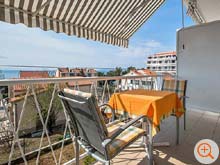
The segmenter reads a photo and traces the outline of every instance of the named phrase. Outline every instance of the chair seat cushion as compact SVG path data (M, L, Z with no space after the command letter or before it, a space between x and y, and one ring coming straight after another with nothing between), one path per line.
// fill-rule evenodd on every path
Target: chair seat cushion
M142 129L138 128L134 126L130 126L124 131L116 138L114 139L112 143L109 144L108 151L111 156L112 157L118 153L120 151L132 142L144 134L146 132ZM109 137L116 132L118 128L124 125L125 123L118 121L113 124L108 125L107 128L109 134L108 135Z

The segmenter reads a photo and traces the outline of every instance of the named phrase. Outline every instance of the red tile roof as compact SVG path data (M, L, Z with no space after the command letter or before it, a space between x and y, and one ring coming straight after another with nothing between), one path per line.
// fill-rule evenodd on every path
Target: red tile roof
M66 72L64 73L69 72L69 68L58 68L59 72Z
M136 70L132 70L130 71L136 74L141 76L143 74L141 73Z
M157 75L156 72L152 71L148 69L143 69L145 70L142 70L145 74L153 76L156 76Z
M74 69L70 69L70 72L77 73L81 73L81 69L77 68L72 68Z
M173 75L167 72L166 71L163 75L163 79L167 80L171 80L175 78L172 76Z
M98 72L94 69L88 69L88 72L91 73L96 73Z
M26 78L48 78L49 76L48 71L20 71L20 78L23 78L21 79Z

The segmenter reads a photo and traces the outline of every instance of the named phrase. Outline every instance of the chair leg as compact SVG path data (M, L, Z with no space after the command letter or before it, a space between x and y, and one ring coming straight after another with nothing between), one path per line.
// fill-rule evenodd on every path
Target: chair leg
M186 110L184 113L184 130L186 130Z
M149 120L147 120L147 122L142 123L145 124L145 125L144 127L147 133L148 134L144 137L145 145L145 149L148 155L148 163L149 165L153 165L153 146L152 131L152 126ZM146 125L147 124L147 127Z
M179 143L179 117L176 116L176 145L180 144Z
M75 155L76 161L76 165L79 165L79 142L78 144L76 137L75 139Z
M110 161L109 161L104 164L106 165L110 165Z

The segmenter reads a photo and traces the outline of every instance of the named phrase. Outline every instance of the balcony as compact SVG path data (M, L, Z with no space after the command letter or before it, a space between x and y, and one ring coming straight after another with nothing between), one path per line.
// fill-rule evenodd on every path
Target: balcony
M75 160L74 156L74 131L70 125L69 120L62 105L57 98L57 92L66 87L93 93L100 104L107 102L112 94L117 91L137 89L141 88L148 89L160 90L162 76L120 77L88 78L35 79L19 80L0 80L1 91L8 91L1 96L0 105L0 164L73 164ZM184 10L182 5L182 29L177 31L176 51L178 56L178 76L189 81L188 88L188 93L190 97L188 104L189 106L187 114L187 128L185 132L181 127L181 138L179 146L174 144L175 130L175 120L171 117L164 120L160 132L154 139L155 142L170 141L171 147L154 147L154 159L157 164L198 164L193 155L194 147L197 141L204 138L209 138L215 140L219 145L220 141L220 125L219 86L220 82L219 75L219 50L220 35L219 31L220 25L219 10L217 1L213 2L201 0L194 1L184 0L187 7L187 13L198 23L206 23L187 28L184 23ZM59 33L63 33L120 46L127 47L129 39L154 12L165 1L161 0L148 2L139 1L126 4L128 2L118 1L112 2L110 7L110 1L100 1L88 3L85 1L77 1L77 12L70 9L75 8L75 3L68 1L59 2L59 4L55 3L50 0L32 2L18 0L10 2L1 0L0 3L0 20L6 22L13 24L23 23L29 27L39 27L46 31L52 30ZM113 160L113 164L146 164L146 158L142 147L130 147ZM81 149L81 164L91 164L91 158ZM214 164L220 164L219 158ZM10 36L14 34L7 31ZM152 61L159 62L156 58ZM177 59L171 57L170 60ZM207 112L212 111L217 113Z
M5 100L0 100L7 106L2 106L6 113L1 115L2 120L1 124L2 132L6 131L11 138L6 143L1 143L0 147L4 148L0 153L1 155L0 162L4 164L9 162L13 163L26 162L29 164L37 163L46 164L70 164L74 163L74 144L71 137L74 137L74 130L70 128L68 117L57 99L57 92L65 87L91 92L95 95L100 104L107 102L110 97L114 92L122 90L143 89L149 89L160 90L162 82L162 76L134 76L126 77L123 76L119 77L101 77L79 78L51 78L37 79L15 80L1 80L0 86L9 86L9 97ZM172 144L168 147L154 147L154 159L157 164L198 164L195 159L193 152L195 144L201 139L206 138L210 138L214 140L218 143L220 142L220 114L201 111L192 109L188 109L187 114L187 131L182 130L183 122L181 117L181 122L180 145L175 145L175 118L170 117L163 121L160 132L154 137L154 142L162 142L166 141ZM147 160L143 147L130 146L113 160L113 164L146 164ZM21 86L24 92L14 96L12 90L14 86ZM82 164L88 160L87 154L82 149L81 160ZM56 113L55 121L50 120L52 118L49 114L53 114ZM91 83L87 86L79 85L86 81ZM57 107L53 105L56 101ZM47 90L46 95L46 98L44 94ZM216 163L220 163L219 159ZM98 161L96 164L100 164Z
M141 88L144 89L160 89L162 77L158 76L151 77L147 76L134 76L126 77L123 76L119 77L88 77L78 78L74 77L54 78L22 79L8 79L0 81L1 90L4 98L1 97L0 132L0 164L15 164L24 162L30 164L34 163L47 164L71 164L75 161L74 156L74 144L71 137L74 137L74 130L71 129L68 118L62 105L57 95L58 91L66 87L74 89L93 93L100 104L102 104L108 101L112 93L122 90L129 90ZM85 151L81 151L81 163L87 160Z

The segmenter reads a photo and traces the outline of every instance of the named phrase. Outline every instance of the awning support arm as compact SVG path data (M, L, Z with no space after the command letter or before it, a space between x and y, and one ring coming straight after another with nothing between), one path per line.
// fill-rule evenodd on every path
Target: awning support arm
M48 5L49 5L52 0L47 0L44 4L37 9L32 15L32 16L36 16L40 11Z

